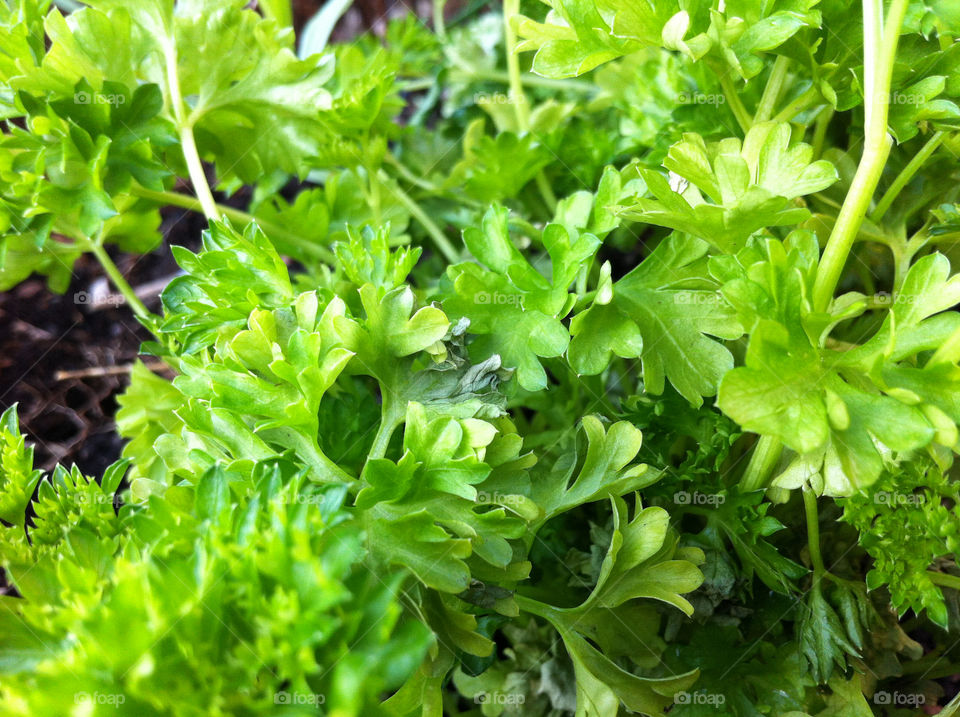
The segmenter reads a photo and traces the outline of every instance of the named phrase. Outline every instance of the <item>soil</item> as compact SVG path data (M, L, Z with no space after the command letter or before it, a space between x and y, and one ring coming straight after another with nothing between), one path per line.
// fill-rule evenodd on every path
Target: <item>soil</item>
M105 290L103 272L97 260L86 255L75 264L71 285L63 296L52 293L41 278L35 277L0 295L0 409L17 403L22 430L35 445L36 466L48 471L57 463L77 465L86 475L98 475L119 456L122 443L113 424L117 395L127 385L128 377L124 369L136 359L141 342L151 338L127 306L108 302L95 306L86 298ZM135 289L172 275L177 271L168 244L180 244L196 250L205 223L202 216L175 209L165 212L162 230L165 240L154 252L140 256L121 254L113 256L121 272ZM159 311L159 287L144 299L149 309ZM79 372L99 373L103 375L72 375Z

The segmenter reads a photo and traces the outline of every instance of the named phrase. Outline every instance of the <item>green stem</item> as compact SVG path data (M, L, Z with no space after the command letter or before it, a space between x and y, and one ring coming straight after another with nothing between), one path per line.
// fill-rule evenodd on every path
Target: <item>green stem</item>
M485 205L478 201L457 194L415 174L393 154L388 152L384 157L385 163L392 167L399 178L429 193L433 196L451 200L475 209L484 209ZM511 219L511 223L515 220Z
M810 488L803 488L803 495L806 519L809 552L814 571L814 585L817 585L826 572L821 552L820 542L818 509L816 496Z
M255 221L269 237L296 247L301 250L311 254L328 263L335 263L335 256L327 247L317 244L289 231L277 224L258 218L247 212L220 204L215 204L216 216L225 216L232 221L244 225ZM195 211L203 211L201 203L198 199L176 192L151 190L135 185L132 190L134 195L159 203Z
M437 196L441 196L445 193L441 188L425 179L417 176L393 154L388 152L384 157L384 161L395 169L400 178L428 192Z
M813 143L814 159L819 159L822 155L825 142L826 136L830 123L834 117L835 111L832 107L828 107L818 115L816 122L813 138Z
M368 456L368 460L381 458L385 456L394 432L404 419L406 408L393 399L388 391L382 391L381 422Z
M175 44L171 41L167 41L164 50L166 76L171 106L178 128L181 141L181 147L191 181L206 218L211 221L217 218L215 202L206 177L196 144L193 129L193 122L187 115L179 84L178 63Z
M514 594L514 598L519 608L524 611L555 624L558 620L557 609L552 606L534 599L518 594Z
M515 31L511 22L512 18L519 14L519 0L504 0L503 9L504 38L509 84L509 94L514 110L519 131L524 134L530 131L530 110L527 97L524 92L519 62L519 56L516 50L517 40ZM550 212L554 212L557 205L557 199L547 178L541 170L537 175L535 180L539 191Z
M425 230L432 240L435 246L449 263L456 263L459 259L459 254L441 230L415 201L394 182L389 188Z
M579 294L573 309L578 310L583 307L587 306L595 299L597 292L596 290L592 290L585 293Z
M782 445L779 439L765 434L757 442L747 467L740 480L740 488L743 492L747 492L764 488L769 480L782 454Z
M159 318L150 312L136 294L112 260L103 246L98 242L88 239L83 239L78 242L96 257L113 284L122 295L137 317L152 331L157 324Z
M926 573L927 577L936 585L949 588L960 591L960 577L936 571L928 570Z
M748 131L752 125L753 120L743 104L743 103L732 80L726 72L717 72L721 86L726 99L739 125L744 133Z
M899 32L906 9L907 0L893 0L880 40L871 36L870 25L865 22L865 67L875 68L875 76L864 86L873 86L865 101L865 145L859 166L826 245L815 280L812 297L815 312L824 312L828 309L844 266L877 186L892 145L892 140L887 130L890 85ZM879 8L882 13L882 0L864 0L864 17L871 16Z
M542 198L551 214L555 212L558 202L557 198L544 172L540 171L535 177L535 181Z
M787 76L790 60L784 56L778 56L774 64L760 101L754 114L753 123L765 121L771 117L782 92Z
M518 229L526 234L531 239L535 241L541 241L542 237L542 231L540 230L524 218L518 216L508 217L508 224Z
M508 73L510 100L513 106L519 129L526 132L529 128L529 109L522 85L519 57L516 51L516 36L511 21L512 17L519 14L519 0L504 0L503 7L504 40Z
M446 30L444 12L446 0L433 0L432 8L433 14L433 28L436 35L442 40L446 40Z
M820 94L815 87L812 86L792 101L786 107L773 117L773 121L778 122L791 122L795 116L806 109L816 101Z
M944 139L945 133L937 130L930 138L921 149L902 170L878 202L870 217L870 222L879 223L896 198L906 185L923 165L938 148Z

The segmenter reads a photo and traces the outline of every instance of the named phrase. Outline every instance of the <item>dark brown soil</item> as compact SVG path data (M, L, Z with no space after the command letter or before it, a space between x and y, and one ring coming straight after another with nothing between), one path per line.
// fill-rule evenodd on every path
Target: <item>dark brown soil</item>
M105 371L131 365L148 334L126 305L94 307L78 298L79 291L91 294L96 282L102 283L103 272L96 260L86 255L74 267L74 279L64 296L52 293L41 278L32 278L0 296L0 409L17 403L22 429L36 446L36 465L49 471L55 463L76 464L88 475L97 475L119 455L121 442L114 430L115 395L128 383L125 372L95 376L65 377L60 374L81 371ZM144 256L116 255L118 266L134 289L171 275L177 270L168 244L182 244L196 249L204 223L203 217L178 210L167 211L162 227L165 242L153 252ZM156 294L145 300L151 310L158 310L158 298Z

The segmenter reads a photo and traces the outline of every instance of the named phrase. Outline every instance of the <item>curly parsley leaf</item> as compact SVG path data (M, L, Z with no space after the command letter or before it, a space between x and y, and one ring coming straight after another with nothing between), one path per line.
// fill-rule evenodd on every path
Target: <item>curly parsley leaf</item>
M584 374L596 374L606 368L612 354L625 358L641 358L646 390L654 394L662 393L667 379L690 402L700 405L703 396L713 395L722 376L733 367L733 359L728 349L711 337L735 339L743 332L731 308L717 292L715 283L706 271L708 246L698 239L675 235L664 240L640 265L614 284L611 292L598 292L593 304L572 319L569 358L574 370Z

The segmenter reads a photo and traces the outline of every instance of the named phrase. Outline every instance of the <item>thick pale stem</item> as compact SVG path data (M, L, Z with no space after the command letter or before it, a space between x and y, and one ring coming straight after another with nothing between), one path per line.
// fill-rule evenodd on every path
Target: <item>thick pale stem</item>
M874 191L878 183L892 144L892 138L883 137L878 145L867 147L845 200L841 208L822 257L814 285L813 296L815 310L821 312L827 311L849 253L869 206Z
M775 62L753 119L754 123L765 121L771 117L782 92L787 77L790 60L784 56L778 56Z
M782 454L782 445L779 439L772 436L761 436L753 450L750 461L740 481L740 487L742 491L747 492L764 488L769 480Z
M743 104L732 80L726 73L721 71L717 73L719 77L720 82L725 98L731 109L741 129L745 133L752 127L753 120Z
M894 60L907 0L893 0L879 43L875 23L866 21L877 12L882 12L882 0L864 0L865 66L876 72L865 85L865 146L855 177L837 218L823 254L815 281L812 297L815 311L822 312L828 309L844 266L877 186L892 145L892 140L887 131L890 86Z
M520 130L526 132L529 128L529 109L522 84L519 62L519 57L516 51L516 35L511 22L512 18L519 13L519 0L505 0L503 5L504 9L503 16L506 58L508 73L510 98Z
M196 145L192 126L185 126L180 129L181 144L192 184L203 211L208 221L218 220L217 206L206 178L205 172Z
M934 584L960 591L960 577L955 576L944 573L933 571L927 571L926 575Z
M187 114L187 109L182 98L179 82L177 53L173 41L166 43L164 52L166 76L172 112L176 121L181 141L181 147L193 187L205 215L209 221L217 219L216 204L209 186L196 144L193 129L193 122Z
M433 27L436 34L439 38L444 39L446 38L446 31L444 13L446 2L446 0L433 0L432 6L433 14Z

